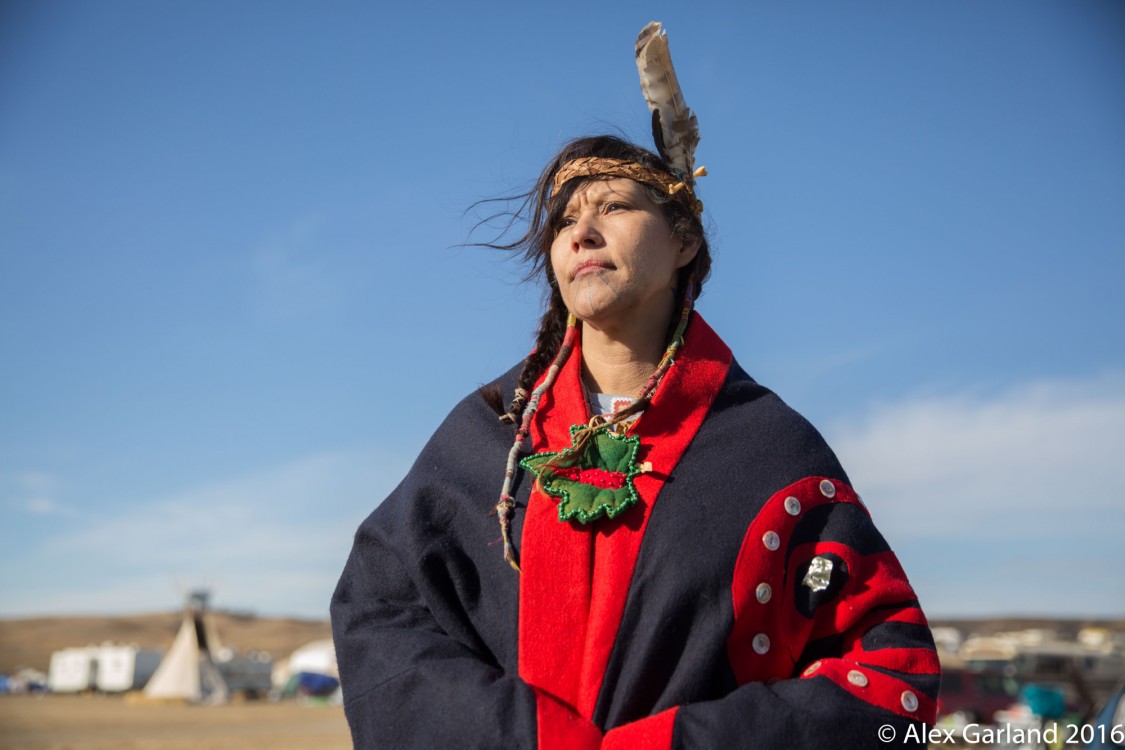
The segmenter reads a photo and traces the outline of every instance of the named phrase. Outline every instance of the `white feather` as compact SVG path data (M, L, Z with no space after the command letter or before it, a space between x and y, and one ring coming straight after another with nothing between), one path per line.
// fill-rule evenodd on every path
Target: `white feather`
M700 139L697 118L685 102L671 59L667 37L659 22L651 22L642 29L636 41L636 59L642 90L650 109L654 114L653 130L658 149L685 181L691 182L694 169L695 151Z

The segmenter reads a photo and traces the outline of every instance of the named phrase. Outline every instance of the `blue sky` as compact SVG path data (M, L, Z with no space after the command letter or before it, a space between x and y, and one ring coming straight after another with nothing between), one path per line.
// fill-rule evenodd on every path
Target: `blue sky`
M711 172L700 184L715 251L715 272L698 307L750 372L811 418L829 438L904 564L931 616L1007 614L1125 615L1125 481L1119 471L1125 435L1125 4L1087 1L528 4L353 3L79 2L10 0L0 8L0 592L0 616L169 610L189 585L214 584L218 606L322 618L356 525L399 480L426 439L456 400L516 362L529 348L541 294L504 255L467 246L475 201L524 189L559 145L571 136L613 130L646 144L648 118L632 59L633 38L649 19L666 23L683 88L702 125L699 159Z

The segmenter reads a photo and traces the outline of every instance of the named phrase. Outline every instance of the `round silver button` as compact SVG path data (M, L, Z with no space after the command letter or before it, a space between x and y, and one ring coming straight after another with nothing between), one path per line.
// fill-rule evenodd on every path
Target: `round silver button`
M762 582L758 585L755 592L756 598L759 603L765 604L771 599L772 593L772 587L767 583Z
M766 654L770 648L770 639L766 634L760 633L753 638L752 645L754 651L760 655Z
M795 496L790 496L785 499L784 504L785 509L790 515L795 516L799 514L801 510L801 503Z
M777 550L780 545L780 539L777 533L771 530L765 533L762 538L762 542L767 549L773 551Z
M857 670L852 670L847 673L847 678L850 683L858 687L866 687L868 684L868 679L865 674Z
M821 661L815 661L806 668L803 673L804 676L810 676L816 672L821 666Z
M914 693L908 690L903 692L901 696L901 703L904 709L910 712L916 711L918 707L918 700Z
M819 486L820 492L827 498L833 498L836 493L836 489L834 485L831 481L826 479L827 480L822 480Z

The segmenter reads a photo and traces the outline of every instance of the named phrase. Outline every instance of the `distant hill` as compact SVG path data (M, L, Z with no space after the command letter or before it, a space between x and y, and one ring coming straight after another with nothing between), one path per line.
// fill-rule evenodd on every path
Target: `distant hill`
M124 644L134 643L143 648L168 649L182 621L181 611L127 616L39 618L0 620L0 674L8 674L21 667L30 667L47 671L51 653L63 648L97 645L107 641ZM242 651L254 650L269 652L275 659L286 657L299 646L311 641L331 637L328 620L309 620L259 617L247 614L218 611L212 613L222 645Z
M930 627L955 627L966 637L973 635L987 636L1002 632L1008 632L1032 629L1043 629L1055 631L1063 640L1073 640L1079 631L1085 628L1103 628L1112 632L1125 633L1125 619L1062 619L1019 617L1000 617L984 619L930 619Z

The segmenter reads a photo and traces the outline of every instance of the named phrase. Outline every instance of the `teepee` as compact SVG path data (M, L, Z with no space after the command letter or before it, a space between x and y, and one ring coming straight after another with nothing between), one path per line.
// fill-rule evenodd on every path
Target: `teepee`
M228 699L229 691L212 655L221 649L216 633L208 613L209 591L198 590L189 594L185 607L182 624L171 647L143 691L145 696L154 699L179 699L194 702L221 703Z

